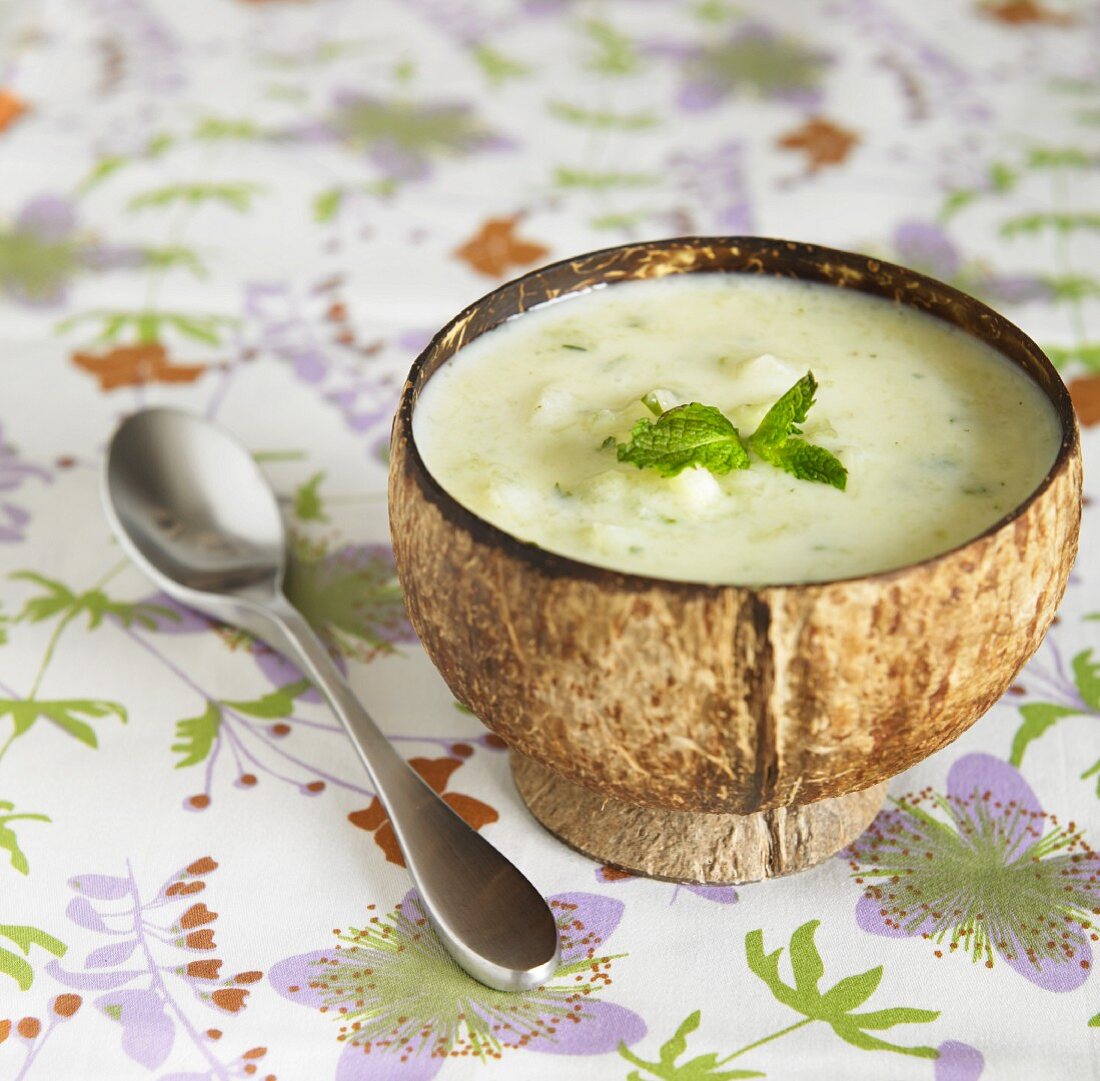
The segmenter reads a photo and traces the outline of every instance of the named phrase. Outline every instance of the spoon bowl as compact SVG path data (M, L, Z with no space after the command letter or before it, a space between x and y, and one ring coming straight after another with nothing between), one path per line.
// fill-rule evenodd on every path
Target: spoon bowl
M108 455L105 481L107 513L114 518L115 531L132 556L180 588L209 595L201 600L195 596L189 603L226 622L224 599L210 594L247 592L262 597L276 597L281 590L285 564L285 531L276 500L254 460L227 432L178 411L158 409L136 413L117 430ZM206 477L217 477L217 485L203 483Z
M167 595L217 620L240 627L264 640L298 664L322 692L351 739L393 827L424 908L442 942L458 965L479 981L500 991L524 991L545 982L557 969L560 952L556 919L543 898L511 863L459 817L421 779L396 752L347 685L323 643L282 592L286 561L285 531L275 498L251 455L224 429L183 412L154 408L132 415L118 428L107 451L102 498L107 517L123 549Z

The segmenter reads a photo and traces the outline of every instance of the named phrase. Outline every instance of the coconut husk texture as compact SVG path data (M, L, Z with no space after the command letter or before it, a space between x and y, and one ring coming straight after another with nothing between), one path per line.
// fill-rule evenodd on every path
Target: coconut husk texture
M742 815L815 803L874 787L944 747L999 699L1045 635L1063 593L1077 547L1081 501L1081 469L1077 426L1064 385L1040 349L1016 327L972 297L909 270L852 253L764 238L680 238L615 248L555 264L508 283L468 308L440 332L413 366L395 420L391 447L390 518L396 562L410 618L428 654L455 695L518 753L595 796L653 810ZM1057 409L1064 435L1057 459L1039 488L1022 506L962 547L900 570L842 581L749 588L671 582L604 570L541 550L507 535L461 507L429 475L413 441L412 416L421 387L471 339L538 303L598 285L682 273L768 274L870 293L925 311L985 341L1027 372Z

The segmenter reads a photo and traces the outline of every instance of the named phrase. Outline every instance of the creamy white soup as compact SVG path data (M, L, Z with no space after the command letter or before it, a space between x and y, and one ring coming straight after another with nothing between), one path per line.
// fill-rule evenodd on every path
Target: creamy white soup
M422 391L414 415L414 437L430 473L458 502L508 533L562 555L619 571L693 582L742 584L795 583L856 576L911 564L964 543L1015 508L1034 491L1054 461L1061 436L1056 412L1036 385L1013 364L975 338L906 306L828 286L735 274L696 274L604 287L535 308L472 341L434 374ZM669 477L617 457L639 420L693 401L718 408L747 441L774 402L811 370L818 386L800 437L831 452L848 471L845 488L794 477L749 451L750 466L719 475L695 466Z

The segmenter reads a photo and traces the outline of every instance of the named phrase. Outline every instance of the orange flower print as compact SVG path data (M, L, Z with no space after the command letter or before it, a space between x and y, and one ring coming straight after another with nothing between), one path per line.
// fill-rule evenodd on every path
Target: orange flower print
M491 277L502 277L514 268L527 266L540 260L547 255L549 249L540 244L517 237L515 232L520 216L516 215L510 217L488 219L471 238L454 252L455 256L469 265L473 270Z
M237 988L221 988L213 992L211 999L214 1004L221 1009L231 1013L237 1013L245 1006L245 999L249 994L248 990Z
M499 814L494 808L473 797L459 793L444 792L450 777L462 764L461 759L449 757L434 759L418 757L410 759L409 764L434 791L468 824L477 830L498 820ZM379 800L375 797L366 809L349 813L348 818L352 824L373 834L375 842L383 851L388 862L404 867L405 863L391 824Z
M1091 375L1076 378L1070 381L1068 387L1075 410L1082 425L1088 427L1100 424L1100 375Z
M9 1018L0 1019L0 1044L3 1044L13 1033L22 1041L25 1058L18 1076L23 1077L31 1061L36 1057L58 1024L66 1022L76 1014L84 1001L79 994L63 993L54 997L49 1004L53 1016L44 1027L40 1018L33 1016L24 1016L16 1022Z
M74 1015L79 1009L82 1004L82 996L75 994L60 994L54 1000L52 1006L54 1013L59 1017L64 1018L68 1018Z
M810 118L800 127L780 137L777 143L779 148L800 151L806 155L808 172L813 173L826 166L839 164L845 161L854 147L860 142L859 136L854 132L844 128L823 117L817 116Z
M149 383L190 383L196 381L207 368L203 364L175 364L171 362L163 345L156 341L130 346L118 346L100 354L75 352L71 358L74 365L92 374L97 380L102 391L109 391L122 387L143 385Z
M28 105L12 91L0 88L0 132L4 131L28 111Z
M1043 24L1058 26L1073 26L1077 20L1071 14L1054 10L1034 0L1003 0L1003 2L979 4L979 10L989 17L1007 25L1020 25Z

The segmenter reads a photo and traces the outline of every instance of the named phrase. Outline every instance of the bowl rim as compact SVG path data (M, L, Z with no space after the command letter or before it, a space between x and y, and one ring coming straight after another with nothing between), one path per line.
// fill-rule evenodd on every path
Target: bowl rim
M822 590L832 586L868 582L888 583L954 558L1012 525L1043 495L1079 455L1079 428L1067 386L1041 347L1018 326L980 300L944 282L899 264L858 253L806 242L762 236L685 236L630 242L584 252L540 266L501 283L466 306L437 331L415 359L403 384L391 431L391 447L403 440L407 457L405 471L412 471L424 494L452 522L478 542L499 549L547 577L585 580L620 591L671 590L681 593L713 595L726 591L757 593L781 590ZM1023 371L1055 409L1063 435L1055 458L1042 480L1021 503L974 536L950 548L914 562L874 572L802 582L729 583L686 580L617 570L557 553L520 538L482 518L447 492L424 463L414 436L412 418L421 389L449 357L424 374L450 335L506 290L519 289L542 276L584 260L595 260L628 251L695 250L712 246L789 249L820 263L839 261L873 275L883 270L908 278L914 296L927 289L939 290L946 300L969 307L983 321L1015 335L1049 382L1045 387L1026 368L989 341L983 342ZM562 291L559 295L509 313L473 337L478 338L530 310L599 288L614 287L620 279ZM666 276L695 273L755 273L751 271L680 267L670 263ZM983 341L978 335L899 296L894 300ZM849 289L886 300L884 296L846 281L817 281L830 288ZM390 451L390 498L392 519L394 456ZM620 281L653 280L627 276ZM814 281L795 274L789 280ZM461 353L466 340L451 355Z

